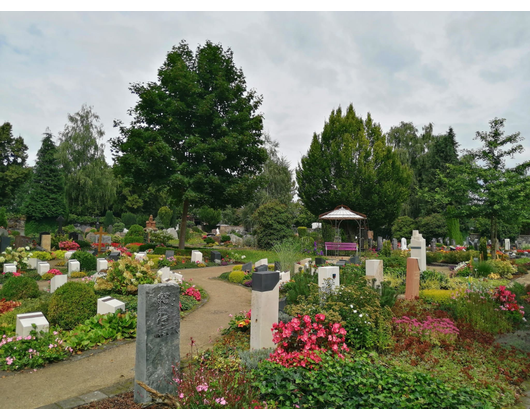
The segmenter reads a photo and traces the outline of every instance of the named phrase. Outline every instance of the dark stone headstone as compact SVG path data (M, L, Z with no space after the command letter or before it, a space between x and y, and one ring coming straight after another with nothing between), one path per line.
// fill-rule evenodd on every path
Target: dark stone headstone
M78 233L76 232L70 232L68 235L69 239L73 241L77 241L78 239Z
M267 271L263 272L254 272L252 276L252 291L265 292L273 290L276 286L280 279L280 273L275 271Z
M434 238L431 241L431 252L436 252L437 248L436 241Z
M274 271L281 271L281 262L275 261L274 264Z
M336 266L343 267L345 266L347 261L343 260L340 260L336 262L335 265Z
M170 250L166 250L165 253L165 255L166 259L172 257L174 257L174 251Z
M279 311L282 311L283 312L285 308L286 304L286 297L284 297L279 300Z
M210 261L213 262L221 263L222 257L221 253L218 251L211 251L210 256Z
M252 264L250 261L249 263L243 264L242 267L242 271L245 272L252 272Z
M257 272L267 272L268 269L268 265L263 264L263 265L256 267L255 270Z
M6 236L2 236L1 238L0 236L0 253L4 252L6 249L6 248L10 246L10 242L11 240L10 238Z
M151 395L136 383L140 381L163 394L170 394L175 392L175 386L171 378L171 373L180 363L180 328L179 285L167 283L150 285L142 284L138 286L138 297L136 351L134 396L135 403L146 403L151 401Z
M456 242L453 238L451 241L451 245L452 247L456 247Z
M318 266L324 265L326 261L326 259L324 258L316 257L315 260L315 264Z
M88 250L87 252L95 256L96 256L98 252L96 251L98 250L93 249L92 250Z
M354 255L354 256L350 258L350 262L353 264L359 265L360 263L360 257L358 255Z
M106 230L108 232L106 233L112 234L113 232L113 226L111 225L109 225Z
M111 260L116 261L120 259L121 253L117 251L114 251L109 254L108 259Z
M32 239L29 237L19 235L15 237L15 241L14 244L15 248L17 248L29 246L32 244Z
M448 246L450 245L450 239L447 237L445 240L445 245Z
M58 224L57 234L62 235L64 233L62 229L62 226L65 219L61 214L56 220Z
M437 240L437 243L443 244L443 241L441 237L440 236Z

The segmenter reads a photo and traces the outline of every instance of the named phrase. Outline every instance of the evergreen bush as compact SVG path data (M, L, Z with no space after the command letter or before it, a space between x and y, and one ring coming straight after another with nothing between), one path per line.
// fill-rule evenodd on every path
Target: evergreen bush
M93 288L85 283L72 282L68 282L55 291L50 301L48 312L49 320L50 324L57 325L66 330L72 329L92 316L96 315L97 309L97 298Z
M3 285L2 289L0 289L0 297L9 300L18 300L35 298L39 297L40 293L39 288L37 283L34 279L27 277L20 277L12 277L6 280Z
M87 252L81 251L77 251L72 254L71 258L79 261L81 270L85 271L95 271L97 267L97 258L93 255Z
M132 225L134 225L137 223L135 215L129 212L127 212L122 214L121 218L122 224L123 222L125 226L128 230Z

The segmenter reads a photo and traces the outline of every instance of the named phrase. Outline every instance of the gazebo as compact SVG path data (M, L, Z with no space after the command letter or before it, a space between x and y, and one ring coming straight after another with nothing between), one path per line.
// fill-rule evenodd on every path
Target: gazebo
M335 222L335 227L337 231L337 236L340 237L340 225L342 221L347 220L354 220L358 223L359 229L359 241L361 236L361 221L367 219L367 216L361 213L355 212L351 210L351 209L344 205L339 205L333 210L319 215L319 220L329 220ZM360 243L357 247L357 255L358 255Z

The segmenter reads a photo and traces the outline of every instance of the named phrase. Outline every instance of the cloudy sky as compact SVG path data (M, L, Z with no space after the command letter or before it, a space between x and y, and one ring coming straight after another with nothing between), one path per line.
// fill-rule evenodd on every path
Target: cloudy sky
M0 17L0 124L7 121L13 125L13 134L22 136L29 147L30 163L34 160L47 126L56 137L67 122L67 114L77 112L85 102L100 116L108 139L116 135L112 120L130 121L126 111L135 104L137 97L128 91L129 83L154 81L168 51L184 39L193 50L207 40L232 48L236 65L242 68L249 86L262 95L265 127L294 168L307 151L314 132L320 132L331 111L351 104L364 117L369 111L385 132L402 121L411 122L419 129L431 121L436 133L443 133L452 125L462 148L477 148L480 142L473 140L476 131L488 131L488 121L496 117L506 118L506 134L520 131L527 152L516 161L530 160L530 12L524 12L256 12L153 12L22 12L2 11ZM107 160L111 164L110 151L107 145Z

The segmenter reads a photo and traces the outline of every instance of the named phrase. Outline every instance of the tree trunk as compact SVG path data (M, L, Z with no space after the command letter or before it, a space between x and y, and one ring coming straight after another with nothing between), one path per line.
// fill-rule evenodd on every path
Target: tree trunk
M492 242L491 249L491 257L493 261L497 258L496 251L496 243L497 237L496 220L494 216L491 219L491 228L490 226L491 232L491 244Z
M183 210L182 214L180 230L179 235L179 249L184 249L185 247L185 243L187 224L187 218L189 203L188 199L185 199L184 203L183 204Z

